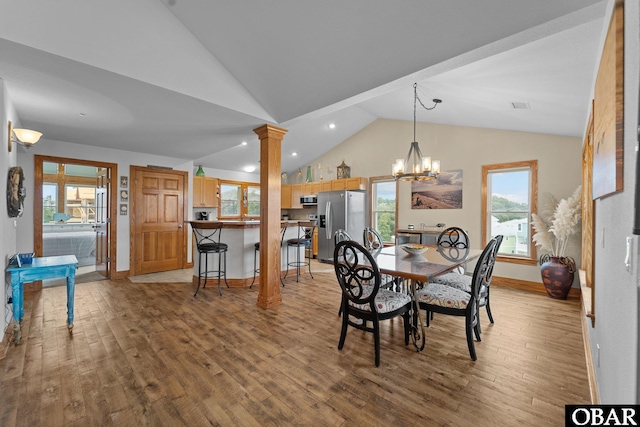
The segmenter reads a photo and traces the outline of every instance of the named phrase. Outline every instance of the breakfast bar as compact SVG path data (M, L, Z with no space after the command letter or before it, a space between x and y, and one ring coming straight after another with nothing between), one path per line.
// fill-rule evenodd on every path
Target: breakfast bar
M227 260L226 271L227 283L229 287L249 287L253 281L254 273L254 256L260 256L255 251L255 244L260 241L260 220L221 220L223 227L221 237L221 243L225 243L228 247L226 256ZM283 223L286 227L284 239L294 238L298 237L298 221L284 221ZM281 250L281 267L282 275L286 270L286 251L295 249L288 249L285 245ZM197 284L198 276L198 267L199 257L194 249L194 269L193 282ZM187 222L192 226L210 221L195 220ZM217 287L217 279L208 277L208 285L215 281ZM213 259L216 263L218 258ZM301 257L305 256L301 252ZM214 267L210 269L218 269Z

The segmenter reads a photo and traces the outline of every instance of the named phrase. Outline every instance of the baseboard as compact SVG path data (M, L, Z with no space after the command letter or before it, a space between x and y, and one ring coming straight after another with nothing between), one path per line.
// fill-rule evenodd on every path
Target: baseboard
M493 276L491 283L493 285L503 286L547 295L546 291L542 282L536 282L523 280L497 276ZM580 300L580 288L571 288L568 295L567 299L573 299Z
M128 278L129 276L130 271L129 270L126 270L122 271L117 271L115 280L123 280Z
M591 404L600 404L594 365L591 350L589 329L591 321L584 309L584 304L581 307L581 323L583 339L588 380L589 384L591 400Z

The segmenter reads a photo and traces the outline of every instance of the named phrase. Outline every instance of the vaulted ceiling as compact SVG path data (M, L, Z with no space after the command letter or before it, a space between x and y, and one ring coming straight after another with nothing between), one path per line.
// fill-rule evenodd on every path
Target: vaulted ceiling
M283 170L292 171L312 161L378 118L413 120L413 83L418 82L420 98L428 105L433 97L444 100L434 111L418 111L418 121L577 136L582 136L588 114L607 0L413 0L374 2L366 0L135 0L112 0L105 2L35 0L3 2L0 18L0 74L22 126L42 131L46 139L175 157L218 169L239 170L249 163L258 164L258 141L252 129L269 122L289 130L283 142ZM513 102L528 108L514 110Z

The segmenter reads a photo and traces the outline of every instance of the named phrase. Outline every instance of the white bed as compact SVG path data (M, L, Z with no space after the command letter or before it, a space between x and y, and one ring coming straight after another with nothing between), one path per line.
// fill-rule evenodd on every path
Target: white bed
M74 231L70 232L53 232L43 233L43 256L70 255L75 255L79 262L78 266L85 266L95 264L96 235L95 231Z

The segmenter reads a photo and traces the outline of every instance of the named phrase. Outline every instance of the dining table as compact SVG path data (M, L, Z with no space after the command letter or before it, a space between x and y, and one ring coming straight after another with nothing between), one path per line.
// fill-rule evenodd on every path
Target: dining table
M374 254L380 273L397 278L406 279L409 286L404 287L404 291L408 292L412 298L413 306L410 318L411 336L417 351L423 350L425 345L425 334L424 323L421 318L416 292L419 286L427 283L435 277L452 271L480 257L483 249L461 248L449 248L427 245L422 245L423 253L410 253L405 250L405 245L386 246ZM414 249L417 245L410 244Z

